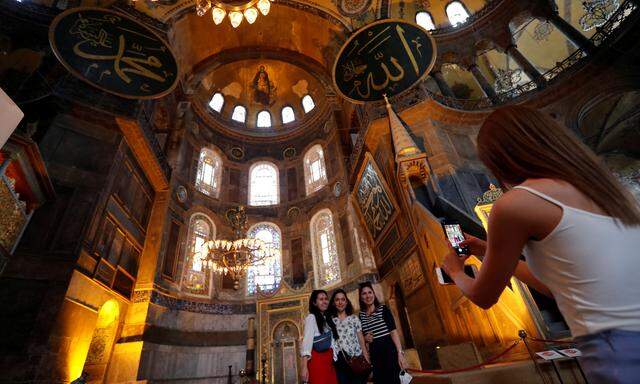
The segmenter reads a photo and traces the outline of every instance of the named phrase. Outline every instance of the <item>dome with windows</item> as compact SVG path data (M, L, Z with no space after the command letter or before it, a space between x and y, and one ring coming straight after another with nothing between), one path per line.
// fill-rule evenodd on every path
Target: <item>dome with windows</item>
M290 132L299 128L320 110L324 107L326 86L307 69L284 61L274 60L253 59L251 60L241 60L223 65L202 76L197 88L196 99L200 106L199 111L204 119L230 130L247 135L263 136L276 136Z

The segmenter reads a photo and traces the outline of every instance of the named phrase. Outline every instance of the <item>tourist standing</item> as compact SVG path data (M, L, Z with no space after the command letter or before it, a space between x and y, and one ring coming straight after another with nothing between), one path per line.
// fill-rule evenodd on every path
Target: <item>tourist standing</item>
M370 282L360 283L359 292L359 297L360 311L359 316L362 326L362 331L369 343L369 352L373 370L373 379L375 384L400 384L399 374L405 368L406 364L395 322L391 312L387 306L380 304Z
M346 359L357 358L362 355L366 361L370 362L369 356L362 331L361 323L358 317L353 314L353 307L344 290L338 289L333 294L330 301L329 311L334 333L334 359L336 366L336 371L339 384L357 384L366 383L370 372L362 373L354 372Z
M451 250L445 257L443 266L465 296L482 308L489 308L496 302L513 275L538 290L554 297L582 353L581 362L590 384L637 384L640 377L640 265L638 258L640 247L640 206L588 147L567 129L542 112L522 106L513 105L499 109L488 116L478 135L478 155L507 192L495 203L490 216L487 242L470 237L462 244L469 246L471 255L484 256L482 267L474 280L463 273L464 259ZM527 262L519 261L521 253Z
M332 332L327 321L327 311L329 304L329 300L327 292L323 290L314 290L310 296L309 305L309 314L305 319L301 352L302 360L302 382L310 384L337 384L336 374L333 362L332 339Z

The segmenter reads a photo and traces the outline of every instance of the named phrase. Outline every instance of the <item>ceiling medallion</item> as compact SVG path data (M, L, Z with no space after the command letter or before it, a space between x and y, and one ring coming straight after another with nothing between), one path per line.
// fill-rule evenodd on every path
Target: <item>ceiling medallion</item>
M203 17L211 8L211 14L213 22L217 25L221 24L227 15L233 28L237 28L245 18L250 25L254 23L260 13L265 16L270 12L271 0L196 0L196 14Z
M238 147L233 147L232 149L231 147L230 153L233 158L237 160L240 160L244 158L244 151L242 148Z
M188 196L188 192L186 188L182 185L178 186L175 193L176 195L177 200L181 203L185 203L187 200Z
M343 188L342 183L339 181L338 181L334 184L333 188L333 192L335 197L339 197L341 195Z
M296 149L293 147L288 147L283 150L283 157L287 160L289 160L295 157L297 153Z

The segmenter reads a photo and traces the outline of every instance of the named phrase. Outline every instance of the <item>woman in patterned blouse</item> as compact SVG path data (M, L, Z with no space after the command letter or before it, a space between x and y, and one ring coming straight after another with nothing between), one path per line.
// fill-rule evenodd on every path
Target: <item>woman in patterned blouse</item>
M375 384L400 384L399 376L401 371L406 365L403 352L393 316L390 310L384 305L380 304L377 298L370 282L360 283L359 292L359 297L360 311L359 316L362 326L362 331L365 336L365 340L369 343L369 351L373 368L373 380Z
M333 350L337 376L339 384L357 384L366 383L368 376L358 376L351 370L347 362L347 357L356 357L362 355L369 361L369 356L362 331L360 320L353 313L353 307L344 290L339 289L334 292L330 301L329 313L331 317L334 336L334 348Z

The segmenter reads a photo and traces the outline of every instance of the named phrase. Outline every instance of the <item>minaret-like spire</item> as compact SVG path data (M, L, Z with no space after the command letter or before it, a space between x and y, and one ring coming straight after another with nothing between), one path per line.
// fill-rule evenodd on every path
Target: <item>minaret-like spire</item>
M417 146L414 141L405 128L390 104L386 95L384 95L389 120L389 124L392 136L394 148L396 156L396 162L404 157L408 157L416 155L422 152Z

